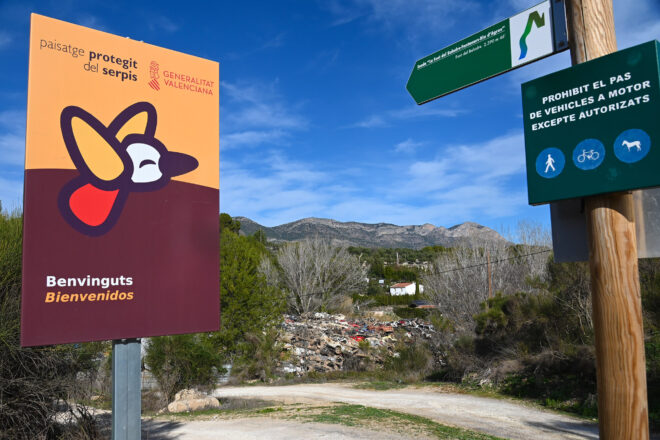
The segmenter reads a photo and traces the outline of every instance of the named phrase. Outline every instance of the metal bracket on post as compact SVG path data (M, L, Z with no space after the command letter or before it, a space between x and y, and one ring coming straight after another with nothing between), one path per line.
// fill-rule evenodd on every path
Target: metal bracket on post
M557 52L565 50L569 48L566 17L565 0L551 0L550 3L552 18L554 49Z
M141 343L139 339L113 340L112 377L113 392L112 405L112 440L140 440L141 436Z

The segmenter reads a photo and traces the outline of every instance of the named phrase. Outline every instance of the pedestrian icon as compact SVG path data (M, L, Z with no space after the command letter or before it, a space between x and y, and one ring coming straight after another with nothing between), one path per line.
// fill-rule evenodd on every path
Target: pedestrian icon
M546 167L544 173L546 173L547 174L549 170L554 171L552 172L556 171L556 170L553 164L555 163L555 161L552 157L550 153L549 155L548 153L546 163Z
M644 131L640 129L628 129L621 133L614 142L614 152L616 157L621 161L625 163L634 163L639 161L642 159L650 152L651 142L649 135Z
M596 139L587 139L580 142L575 148L572 155L573 161L577 168L585 171L597 168L603 161L605 157L605 149L603 143Z
M536 160L536 169L538 174L542 177L550 179L556 177L563 171L565 163L565 157L561 150L554 148L547 148L540 153Z

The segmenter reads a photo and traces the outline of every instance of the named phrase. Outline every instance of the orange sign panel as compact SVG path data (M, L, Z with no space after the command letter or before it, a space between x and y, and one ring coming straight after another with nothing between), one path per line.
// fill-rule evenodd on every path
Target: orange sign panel
M22 345L38 345L216 330L219 322L219 262L218 235L219 191L219 63L34 14L31 27L25 174Z

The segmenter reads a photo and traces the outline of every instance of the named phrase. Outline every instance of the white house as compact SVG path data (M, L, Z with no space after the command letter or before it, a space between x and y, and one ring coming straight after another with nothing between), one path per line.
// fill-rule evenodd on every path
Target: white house
M415 295L416 287L416 283L414 282L411 283L406 282L402 283L393 284L390 288L390 294L394 296L407 295ZM423 291L423 285L419 284L419 290L421 294Z

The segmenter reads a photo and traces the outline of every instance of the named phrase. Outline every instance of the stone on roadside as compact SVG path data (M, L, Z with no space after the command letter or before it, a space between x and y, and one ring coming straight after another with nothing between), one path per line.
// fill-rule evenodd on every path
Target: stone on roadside
M176 393L174 401L169 404L167 408L170 413L176 413L198 411L208 409L220 409L220 402L215 397L209 396L199 391L192 389L185 389Z

